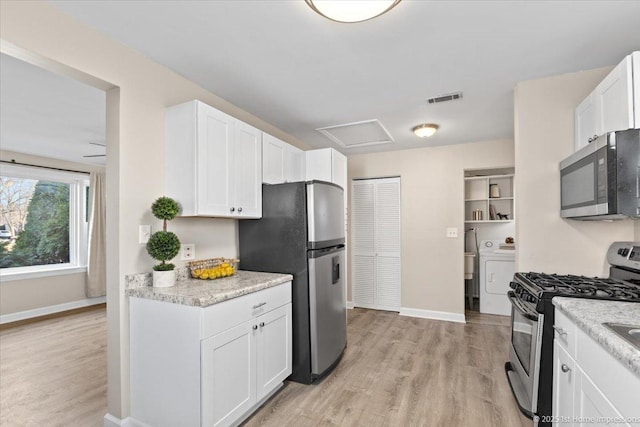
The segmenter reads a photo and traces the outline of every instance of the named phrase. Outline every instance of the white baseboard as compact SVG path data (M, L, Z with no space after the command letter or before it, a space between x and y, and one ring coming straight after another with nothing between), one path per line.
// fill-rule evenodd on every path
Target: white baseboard
M464 314L437 311L417 309L413 308L406 308L404 307L400 309L400 315L404 316L422 318L429 319L447 321L461 323L466 323L465 316Z
M104 427L151 427L132 418L128 417L123 420L112 415L108 413L104 417Z
M60 312L104 303L106 302L106 296L91 298L50 306L2 315L0 315L0 324L3 324L28 319Z
M346 308L349 309L353 309L354 307L354 303L351 301L347 301L346 304Z

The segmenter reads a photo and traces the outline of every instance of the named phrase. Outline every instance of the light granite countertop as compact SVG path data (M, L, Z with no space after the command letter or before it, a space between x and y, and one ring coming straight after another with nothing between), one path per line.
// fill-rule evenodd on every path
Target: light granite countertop
M640 303L584 299L580 298L555 297L552 301L555 306L577 324L577 326L585 332L617 359L640 377L640 351L611 330L601 324L607 322L640 325Z
M234 276L212 280L202 280L189 278L185 271L177 271L178 280L175 286L166 288L155 288L151 286L151 273L130 275L125 278L127 296L150 299L192 306L205 307L291 281L294 277L289 274L284 274L257 272L239 270Z

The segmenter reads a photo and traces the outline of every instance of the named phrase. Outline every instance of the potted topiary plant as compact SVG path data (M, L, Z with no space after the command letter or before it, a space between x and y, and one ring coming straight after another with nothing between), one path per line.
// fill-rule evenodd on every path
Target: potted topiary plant
M151 210L153 215L157 218L163 220L163 229L152 234L149 239L146 246L147 251L152 258L162 262L153 267L153 287L170 287L174 285L176 280L175 267L172 263L165 262L172 259L179 253L180 247L180 242L178 238L174 233L167 231L167 222L175 218L180 211L180 206L176 201L168 197L160 197L152 203Z

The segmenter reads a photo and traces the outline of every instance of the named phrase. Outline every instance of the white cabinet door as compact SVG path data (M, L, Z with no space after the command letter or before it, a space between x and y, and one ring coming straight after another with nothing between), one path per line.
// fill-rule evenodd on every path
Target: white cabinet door
M633 84L634 92L634 109L635 113L634 124L634 128L640 128L640 50L632 53Z
M576 366L575 362L563 348L554 339L554 357L553 380L553 404L552 404L554 419L555 419L554 426L562 419L561 426L572 426L574 413L574 398L576 382Z
M333 149L332 154L332 182L340 186L344 189L346 195L347 187L347 161L346 156L339 152Z
M236 212L238 217L247 218L260 218L262 214L262 132L255 128L240 121L236 121L234 131L234 162L235 168L233 176L234 182L234 200L231 207Z
M284 182L297 182L305 180L305 152L295 147L285 143L284 146Z
M196 184L196 215L225 215L232 201L231 184L233 179L232 175L233 155L233 124L236 119L203 103L197 103L197 131L196 168L197 173ZM188 173L188 170L183 170L178 173Z
M626 422L618 423L613 422L616 418L622 420L624 418L596 385L590 379L579 366L576 366L575 403L575 407L576 427L590 427L594 425L605 426L610 426L631 425ZM595 425L593 420L597 420Z
M624 130L634 127L633 83L632 78L632 59L630 54L609 73L601 83L596 88L594 92L595 99L594 102L598 108L599 122L600 126L597 130L598 135L613 131Z
M259 401L281 384L283 380L292 373L292 344L291 327L292 307L290 303L261 316L257 319L259 327L257 337L257 400Z
M269 134L263 133L263 183L272 184L277 184L285 182L284 174L285 151L283 142Z
M319 180L329 182L333 182L333 178L332 167L333 167L332 154L333 149L329 148L324 149L310 150L305 152L306 160L306 180Z
M598 129L602 126L598 123L600 116L597 112L597 108L594 104L594 94L592 93L580 104L578 106L575 111L575 140L574 147L575 151L589 144L598 133Z
M230 425L252 407L256 401L256 374L255 370L256 362L255 333L256 320L251 320L212 337L202 341L201 347L202 393L202 425L206 427Z

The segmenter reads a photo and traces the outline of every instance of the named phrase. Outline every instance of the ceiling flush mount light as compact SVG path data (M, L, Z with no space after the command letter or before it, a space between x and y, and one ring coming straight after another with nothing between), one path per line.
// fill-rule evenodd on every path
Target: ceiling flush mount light
M422 125L415 126L412 130L415 134L417 136L421 138L426 138L431 136L435 134L439 127L438 125L434 124L420 124Z
M398 4L401 0L305 0L306 3L317 13L333 21L345 23L354 23L369 20L381 15L387 12Z

